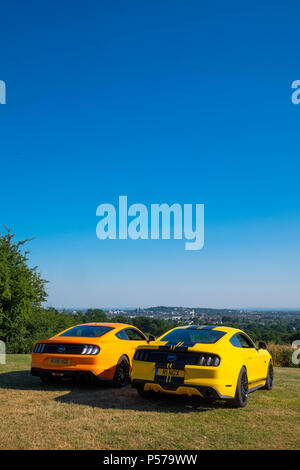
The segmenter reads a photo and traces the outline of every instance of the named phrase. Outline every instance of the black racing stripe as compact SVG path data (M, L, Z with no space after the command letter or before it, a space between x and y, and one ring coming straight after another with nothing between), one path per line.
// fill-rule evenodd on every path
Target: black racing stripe
M174 385L180 386L178 385L184 385L184 377L170 377L162 375L158 375L157 373L159 369L164 369L171 368L169 367L173 365L169 363L167 364L162 364L156 363L155 366L155 373L154 382L160 384L165 385L163 384ZM184 370L184 366L180 366L182 367L176 367L177 370Z
M186 342L182 342L184 343L180 346L176 346L177 343L167 343L167 344L163 346L159 346L159 350L172 352L173 351L181 352L188 351L186 350L190 347L194 347L193 346L198 343L194 342L186 343L188 342Z
M158 376L158 374L155 378L155 383L156 383L164 385L164 384L175 385L179 386L180 385L184 385L184 377L171 377L167 382L168 377L162 376Z
M157 369L161 369L173 368L179 370L185 370L185 365L183 364L176 364L163 362L159 363L157 363L159 362L155 363L155 368ZM171 366L173 367L170 367Z

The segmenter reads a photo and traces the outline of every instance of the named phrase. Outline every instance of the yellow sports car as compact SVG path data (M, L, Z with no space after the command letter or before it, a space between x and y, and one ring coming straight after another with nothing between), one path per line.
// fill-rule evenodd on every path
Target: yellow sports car
M207 398L228 400L231 405L237 407L245 407L248 400L248 393L260 388L271 390L273 385L273 361L264 343L260 342L257 348L254 343L243 331L228 327L206 326L182 326L171 330L150 344L138 347L133 360L132 384L143 398L158 392L177 394L197 395Z
M141 331L131 325L116 323L87 323L72 327L47 340L38 341L35 345L32 352L31 375L40 376L44 382L57 382L66 377L80 378L85 377L112 381L118 388L128 384L132 362L132 358L138 345L146 346L149 340Z

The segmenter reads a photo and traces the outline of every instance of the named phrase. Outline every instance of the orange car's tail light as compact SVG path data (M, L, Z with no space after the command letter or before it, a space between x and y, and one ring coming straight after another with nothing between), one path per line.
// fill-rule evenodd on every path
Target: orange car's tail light
M42 353L44 351L46 344L44 343L37 343L34 348L32 352L37 353Z
M88 345L84 345L83 349L81 353L83 355L95 355L99 353L100 352L100 348L98 346Z
M96 355L100 352L100 348L96 345L74 344L50 343L37 343L34 347L32 352L35 353L59 354L64 354L64 355L68 354L77 355Z

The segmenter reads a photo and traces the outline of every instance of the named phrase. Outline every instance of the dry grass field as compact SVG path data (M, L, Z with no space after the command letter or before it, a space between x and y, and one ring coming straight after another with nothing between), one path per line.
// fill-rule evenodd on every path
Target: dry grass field
M30 375L30 355L12 355L7 358L7 365L0 365L0 449L180 449L300 449L300 369L282 368L275 368L275 384L273 392L259 391L251 394L248 406L244 409L229 409L222 402L212 404L198 399L170 397L157 398L147 401L139 397L134 389L129 386L120 390L105 386L73 386L67 383L57 386L44 386L39 379Z

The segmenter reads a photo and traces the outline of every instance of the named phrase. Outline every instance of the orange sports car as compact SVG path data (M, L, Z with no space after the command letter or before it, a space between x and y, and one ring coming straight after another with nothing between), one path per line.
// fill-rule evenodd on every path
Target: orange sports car
M61 379L70 377L75 378L87 377L111 381L118 387L124 386L129 382L133 356L138 345L146 345L153 337L148 338L139 330L131 325L116 323L87 323L72 327L47 340L38 341L34 346L32 353L31 374L35 376L40 376L44 382L53 382L58 383Z

